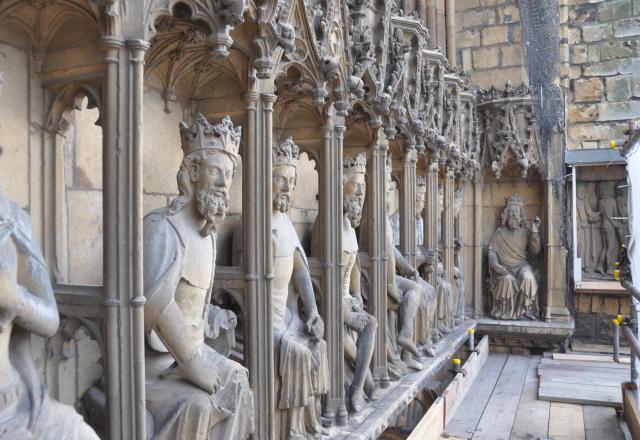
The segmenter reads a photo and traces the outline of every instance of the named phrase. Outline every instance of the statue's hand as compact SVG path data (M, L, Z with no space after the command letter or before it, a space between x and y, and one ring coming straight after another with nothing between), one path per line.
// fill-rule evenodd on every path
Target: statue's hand
M541 221L539 217L537 216L535 216L532 221L532 229L531 227L532 232L536 233L539 231L539 227L541 223Z
M0 269L0 333L4 332L17 315L20 305L20 299L19 288L11 275L4 269Z
M324 324L322 319L319 314L315 311L309 318L306 323L306 330L309 335L311 335L313 342L317 343L323 338L324 332Z
M346 317L345 321L346 325L359 333L363 331L367 323L367 318L364 313L356 312L349 312Z
M500 264L496 264L492 266L493 271L497 273L498 275L505 276L509 275L510 273L505 267Z

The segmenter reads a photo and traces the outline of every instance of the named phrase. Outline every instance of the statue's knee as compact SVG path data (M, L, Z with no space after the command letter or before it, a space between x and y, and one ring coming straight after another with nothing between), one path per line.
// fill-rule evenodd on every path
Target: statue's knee
M378 322L376 317L372 315L369 315L369 318L367 326L370 328L374 329L373 330L377 329L378 325Z
M207 395L201 394L203 395L195 395L190 398L185 404L183 408L183 414L187 415L192 415L197 418L201 420L207 419L212 411L213 407L210 399Z

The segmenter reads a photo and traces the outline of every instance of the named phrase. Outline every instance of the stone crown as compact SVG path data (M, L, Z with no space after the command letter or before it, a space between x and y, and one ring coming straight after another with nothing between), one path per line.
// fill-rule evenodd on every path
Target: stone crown
M365 153L361 153L354 156L350 156L343 159L343 172L348 174L353 173L357 173L366 174L366 165L367 161Z
M520 206L524 206L524 199L522 196L518 195L512 195L506 199L506 203L507 207L516 205Z
M237 159L241 137L241 126L234 127L230 117L226 116L222 119L220 123L214 125L208 122L206 118L199 112L190 126L183 122L180 123L180 132L183 152L185 156L199 150L218 150L227 154L235 161Z
M299 159L299 148L294 142L291 136L284 141L278 144L274 144L273 151L273 166L282 165L288 165L292 166L297 167L296 161Z

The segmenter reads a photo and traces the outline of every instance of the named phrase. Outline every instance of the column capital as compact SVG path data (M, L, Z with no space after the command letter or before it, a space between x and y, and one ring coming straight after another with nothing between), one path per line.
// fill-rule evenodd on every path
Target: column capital
M267 104L272 104L276 101L277 97L275 94L269 93L261 93L260 96L264 103Z

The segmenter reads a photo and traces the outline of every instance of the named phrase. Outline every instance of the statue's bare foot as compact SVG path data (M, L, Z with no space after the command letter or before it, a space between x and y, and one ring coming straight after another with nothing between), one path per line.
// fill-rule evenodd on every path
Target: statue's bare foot
M381 397L382 391L382 390L378 388L373 387L375 388L365 391L367 396L370 401L377 401Z
M444 334L449 334L453 331L446 326L443 325L439 327L439 331Z
M423 365L412 357L410 356L404 356L402 360L408 367L413 369L419 371L423 369Z
M350 386L349 390L350 394L349 399L349 405L351 410L356 413L361 411L364 407L366 403L365 398L365 393L361 387L356 387Z
M426 356L431 357L435 357L435 351L433 347L431 346L425 346L423 349L424 352Z
M417 348L414 343L409 337L405 336L398 336L397 341L398 345L405 349L412 354L417 357L420 357L420 354Z

